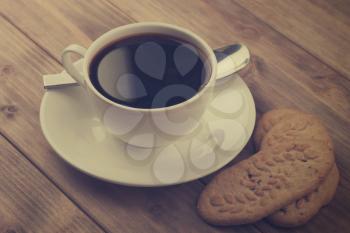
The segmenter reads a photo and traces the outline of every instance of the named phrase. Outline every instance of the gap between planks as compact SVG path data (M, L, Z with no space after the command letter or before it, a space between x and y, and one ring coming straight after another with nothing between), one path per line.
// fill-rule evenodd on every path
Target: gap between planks
M113 1L107 0L104 2L106 3L112 7L113 8L117 9L119 13L120 11L124 17L128 19L131 23L135 23L138 22L138 21L129 15L125 13L122 9L115 4L114 3Z
M55 58L52 54L39 44L33 39L24 31L15 24L14 22L1 12L0 11L0 16L6 21L13 27L22 34L30 41L42 50L42 51L56 62L59 64L61 64L61 62Z

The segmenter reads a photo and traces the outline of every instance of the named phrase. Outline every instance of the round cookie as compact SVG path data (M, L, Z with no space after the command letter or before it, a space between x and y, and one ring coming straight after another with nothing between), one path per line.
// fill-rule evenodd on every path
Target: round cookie
M325 143L314 140L295 140L282 142L265 148L261 151L247 159L223 171L218 175L208 184L199 197L198 206L198 211L201 217L211 224L222 225L235 225L255 222L269 215L316 189L324 178L329 172L334 162L333 150Z
M267 217L268 221L277 226L286 227L294 227L302 225L309 221L319 210L323 206L329 203L335 194L339 181L339 172L337 166L334 164L330 172L324 181L320 185L317 189L302 198L295 201L287 206Z

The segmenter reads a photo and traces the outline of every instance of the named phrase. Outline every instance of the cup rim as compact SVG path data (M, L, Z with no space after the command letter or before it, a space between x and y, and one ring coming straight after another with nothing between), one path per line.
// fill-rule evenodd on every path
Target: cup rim
M200 37L193 32L189 30L176 25L158 22L139 22L121 26L110 30L105 33L96 39L89 47L87 51L83 60L83 76L88 88L92 90L95 95L96 96L109 104L122 109L130 111L145 112L159 112L178 109L189 105L200 98L210 87L214 86L216 80L217 66L217 61L214 53L211 47ZM159 108L137 108L124 105L120 104L109 99L100 93L93 85L89 77L89 66L92 59L101 49L97 50L93 55L90 54L96 46L100 44L106 37L112 34L117 34L123 31L128 30L132 28L139 28L143 27L154 27L165 28L184 33L194 39L196 43L191 43L195 45L199 44L205 49L204 53L210 64L211 73L208 81L195 95L188 99L178 104L173 105ZM147 34L147 31L143 32Z

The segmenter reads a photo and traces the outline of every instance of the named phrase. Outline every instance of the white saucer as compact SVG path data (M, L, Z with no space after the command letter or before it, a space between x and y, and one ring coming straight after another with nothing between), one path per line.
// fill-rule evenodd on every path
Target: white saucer
M199 128L191 135L185 137L171 145L153 149L144 149L132 147L113 137L106 132L98 119L94 118L91 106L84 91L81 87L75 86L47 90L42 100L40 112L40 119L43 132L49 143L62 159L86 174L111 182L131 186L160 186L177 184L195 180L218 170L235 158L247 143L253 131L256 115L254 101L248 88L244 82L238 75L225 80L215 89L215 96L203 117ZM68 74L62 72L62 78Z

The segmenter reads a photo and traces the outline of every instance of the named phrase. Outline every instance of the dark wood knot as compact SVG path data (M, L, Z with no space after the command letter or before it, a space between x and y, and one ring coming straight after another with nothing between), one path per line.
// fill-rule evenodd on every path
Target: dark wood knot
M3 65L5 66L0 66L0 76L8 75L14 72L14 69L12 65Z
M161 216L161 215L163 211L163 207L159 204L153 204L155 205L151 205L149 209L149 212L153 215L151 216L157 217Z
M18 233L16 231L12 229L9 229L4 232L6 233Z
M267 69L264 59L259 56L255 55L253 55L252 58L252 63L253 63L255 67L258 72L258 73L262 73Z
M3 105L5 106L1 106L0 110L6 117L10 118L14 116L14 115L18 110L16 106L14 105Z
M249 39L254 38L254 40L259 40L261 36L261 33L254 27L252 27L246 24L237 24L239 25L235 25L236 30L240 32L242 36Z

